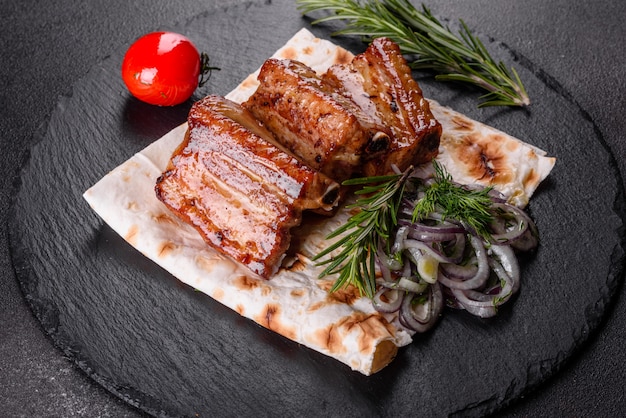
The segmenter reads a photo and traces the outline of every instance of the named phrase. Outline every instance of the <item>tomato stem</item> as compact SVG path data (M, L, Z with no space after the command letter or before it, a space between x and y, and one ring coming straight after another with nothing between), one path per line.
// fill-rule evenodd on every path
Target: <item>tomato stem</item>
M201 63L200 78L198 86L201 87L208 82L211 76L212 71L215 70L219 71L222 70L218 67L210 66L210 59L208 54L204 52L200 53Z

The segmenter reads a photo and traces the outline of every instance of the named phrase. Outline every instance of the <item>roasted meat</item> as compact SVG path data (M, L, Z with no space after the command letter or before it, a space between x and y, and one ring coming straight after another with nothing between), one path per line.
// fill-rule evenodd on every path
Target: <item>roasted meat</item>
M277 139L308 165L340 181L356 174L371 176L391 173L393 164L402 170L409 166L428 162L437 155L441 127L432 114L419 86L412 77L411 71L397 45L387 38L380 38L373 41L364 53L357 55L350 64L336 64L321 76L305 65L296 61L270 59L262 66L258 78L260 86L244 105L275 134Z
M263 64L258 77L260 84L257 90L243 105L271 131L282 144L309 166L339 181L349 178L358 170L364 157L382 153L387 150L389 143L389 130L366 113L339 90L327 83L310 68L297 61L270 59Z
M157 197L183 220L196 228L208 244L243 264L262 277L268 278L277 271L290 242L290 229L300 223L303 210L331 211L337 203L339 185L328 177L304 165L276 144L272 135L246 110L239 105L218 96L209 96L194 104L188 116L188 128L184 141L174 153L166 170L158 179L155 188Z
M390 173L392 164L403 170L412 165L417 165L431 161L437 154L442 127L432 114L419 86L412 76L410 68L403 57L397 44L387 38L376 38L363 53L355 56L351 63L334 65L322 76L326 83L340 90L355 103L361 110L377 123L389 127L391 141L386 152L365 157L362 174L370 176Z
M433 116L397 45L382 37L372 42L365 52L357 56L348 64L334 65L322 76L298 61L268 59L259 72L259 87L243 106L217 96L210 96L194 104L188 118L189 127L185 139L173 155L168 167L156 184L156 195L178 216L195 227L210 245L243 264L262 277L268 278L276 272L291 240L290 229L300 224L304 209L331 213L342 194L337 183L355 175L369 176L387 174L396 166L400 169L430 161L437 153L441 128Z

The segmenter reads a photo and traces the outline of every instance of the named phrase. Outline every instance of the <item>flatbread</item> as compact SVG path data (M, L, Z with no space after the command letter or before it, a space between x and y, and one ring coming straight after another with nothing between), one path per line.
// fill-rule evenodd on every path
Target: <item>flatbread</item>
M84 197L96 213L132 246L183 282L204 293L251 320L294 341L333 358L366 375L374 373L392 361L399 347L411 343L413 334L400 326L396 314L380 314L374 310L369 299L360 296L351 288L330 294L328 290L334 281L332 277L327 280L317 279L321 269L310 259L328 244L324 237L346 221L350 214L347 210L340 210L336 216L306 224L294 232L287 268L283 268L269 281L258 278L245 268L209 247L194 228L182 222L157 199L154 192L155 181L164 170L172 153L183 139L187 126L182 124L114 169L84 193ZM488 180L484 173L477 179L470 162L463 160L462 149L487 146L482 140L496 137L505 158L512 157L497 168L510 170L510 176L492 176L490 183L522 206L526 204L539 182L547 176L555 162L538 149L432 102L434 113L444 127L440 160L456 179L466 183L483 183ZM272 56L278 58L298 59L321 73L331 65L351 61L352 54L328 41L317 38L306 29L302 29ZM256 88L256 72L244 80L227 98L237 102L245 101ZM525 158L524 170L517 169L519 158ZM457 144L462 141L464 148Z

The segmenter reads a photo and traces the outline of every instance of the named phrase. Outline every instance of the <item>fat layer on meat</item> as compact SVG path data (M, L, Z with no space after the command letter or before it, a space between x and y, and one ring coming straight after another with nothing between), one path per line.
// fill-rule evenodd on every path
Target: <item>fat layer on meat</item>
M174 153L166 170L158 179L155 188L157 197L179 217L196 228L208 244L246 266L261 277L268 278L277 271L290 242L290 228L300 224L303 210L331 211L337 203L339 185L328 177L304 165L278 145L272 135L246 110L239 105L221 97L209 96L194 104L190 111L185 139Z
M336 64L321 76L299 61L271 59L265 62L259 72L257 89L243 105L247 108L274 133L277 139L305 163L339 181L355 175L371 176L389 174L395 165L401 170L430 161L437 155L441 126L433 116L420 88L413 78L409 67L396 44L387 38L378 38L372 42L365 52L356 56L347 64Z
M338 89L326 82L310 68L300 62L286 59L269 59L262 66L258 77L260 84L256 91L243 105L269 129L274 133L277 139L307 165L339 181L349 178L357 171L364 157L383 153L389 146L388 129L365 112Z
M362 54L356 55L350 64L338 64L330 67L323 77L325 82L340 90L366 114L377 123L390 129L390 143L387 150L383 153L367 156L363 162L362 173L367 176L387 174L392 171L393 164L403 171L411 165L417 165L431 161L437 155L442 128L431 112L428 101L424 98L418 83L413 79L410 68L401 53L397 44L387 38L376 38Z

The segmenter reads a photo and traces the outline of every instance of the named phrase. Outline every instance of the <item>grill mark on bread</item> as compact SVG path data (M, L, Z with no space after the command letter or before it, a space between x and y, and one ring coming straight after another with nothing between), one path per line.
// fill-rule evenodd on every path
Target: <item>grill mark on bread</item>
M340 49L336 51L334 63L337 64L348 64L353 59L354 55L346 50Z
M159 258L170 256L178 247L177 245L170 241L165 241L160 244L158 251L157 249L157 254Z
M281 318L282 312L279 304L269 303L262 309L261 313L254 318L255 321L266 328L278 333L293 340L297 339L297 333L295 329L284 324Z
M240 290L249 292L259 288L261 293L264 297L271 293L271 287L267 286L265 283L258 279L252 278L245 275L240 275L233 280L234 286Z
M450 141L450 148L454 149L454 153L459 157L460 162L466 166L468 174L482 181L494 182L503 184L511 181L513 174L509 166L510 163L507 157L506 150L503 150L496 137L492 137L487 140L476 133L472 133L464 136L458 141Z
M166 224L177 225L178 222L173 218L167 214L163 213L158 213L160 214L153 215L152 218L156 223L162 223Z
M212 273L216 266L223 265L225 263L229 263L234 266L233 261L220 255L216 254L212 257L208 257L204 255L197 255L194 260L197 265L203 270L210 274Z
M136 224L132 224L128 231L124 237L125 240L130 244L134 246L136 243L137 237L139 232L139 228Z
M329 281L320 280L317 285L322 289L327 292L326 303L330 304L335 303L343 303L348 305L352 305L356 301L362 297L358 290L355 286L351 285L346 286L339 289L334 292L329 292L334 284L333 282Z
M213 292L211 296L216 300L221 302L222 300L223 302L224 296L225 294L223 289L221 288L216 288Z
M330 325L324 329L316 330L313 334L312 338L317 345L333 354L341 354L347 352L347 349L343 343L343 336L345 332L342 328L347 318L343 318L335 324Z
M475 125L472 121L467 118L463 117L453 116L450 121L454 124L454 128L459 131L466 131L470 132L475 129Z
M339 354L344 353L348 350L344 343L346 336L353 332L358 336L357 342L359 351L363 353L368 353L374 351L378 342L382 339L392 339L394 334L394 330L391 324L387 321L378 313L370 314L355 311L351 315L344 317L322 329L315 331L311 337L315 343L319 345L333 354Z

